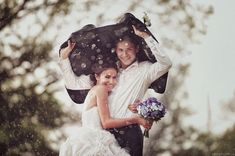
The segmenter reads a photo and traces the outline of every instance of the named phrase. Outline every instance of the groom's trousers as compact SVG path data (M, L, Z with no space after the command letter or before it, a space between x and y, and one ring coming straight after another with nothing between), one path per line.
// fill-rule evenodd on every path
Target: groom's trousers
M143 154L143 135L140 126L136 124L132 124L134 125L131 125L119 128L115 128L105 129L114 135L117 141L122 148L124 148L129 151L130 155L133 156L142 156Z

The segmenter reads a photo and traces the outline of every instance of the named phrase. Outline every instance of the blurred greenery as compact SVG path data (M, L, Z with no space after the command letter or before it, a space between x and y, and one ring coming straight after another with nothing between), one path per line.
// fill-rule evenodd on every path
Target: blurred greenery
M50 146L52 142L48 137L49 131L59 128L66 122L70 122L70 119L64 111L62 111L60 102L55 98L54 94L57 89L54 85L58 78L56 71L49 68L48 65L51 59L50 51L51 51L53 47L52 42L42 39L42 37L46 30L48 25L54 18L60 14L65 14L69 8L69 3L60 0L51 2L45 0L40 3L28 0L20 1L14 0L6 0L1 2L0 21L1 40L0 43L0 99L1 103L0 116L0 155L12 156L21 155L32 155L49 156L58 155L58 151ZM21 24L25 22L24 19L29 16L34 15L43 10L45 10L47 18L47 22L44 19L43 23L37 22L37 25L42 28L40 32L26 35L18 30Z
M55 57L52 52L59 37L65 35L60 32L70 26L78 28L82 27L81 23L89 16L91 17L95 16L95 20L92 24L101 25L111 19L104 10L104 6L108 9L119 5L124 11L135 13L141 9L148 13L152 22L157 21L159 28L154 27L152 31L167 32L162 34L160 40L163 46L170 52L175 53L179 56L183 55L188 43L196 43L200 40L200 36L205 35L207 31L206 22L208 18L214 12L211 6L200 5L188 0L178 0L174 1L164 0L151 0L147 1L133 0L129 1L124 4L120 1L96 0L77 1L67 0L41 0L37 1L29 0L1 0L0 11L0 99L1 106L0 113L0 155L14 156L15 155L47 155L49 156L58 155L58 148L52 146L52 140L48 139L50 133L68 123L73 121L69 116L70 112L65 112L62 108L62 102L55 97L55 93L61 90L57 80L62 78L55 69ZM203 133L191 127L186 127L182 122L183 118L191 114L190 109L181 105L181 101L188 97L188 92L181 88L187 75L191 64L183 63L174 64L174 69L170 74L167 91L164 99L168 109L168 114L164 121L157 124L151 134L148 145L145 150L145 155L162 155L166 154L175 156L210 155L213 153L223 153L224 151L234 153L235 128L233 127L220 136L210 133ZM113 21L125 12L117 12L113 11L117 17L112 17ZM54 142L59 146L60 137ZM231 101L227 106L233 108ZM72 18L77 14L76 18Z
M218 138L215 142L214 144L215 148L213 150L214 153L227 153L234 154L235 152L235 125L232 126L232 127L225 132L222 136L218 137Z

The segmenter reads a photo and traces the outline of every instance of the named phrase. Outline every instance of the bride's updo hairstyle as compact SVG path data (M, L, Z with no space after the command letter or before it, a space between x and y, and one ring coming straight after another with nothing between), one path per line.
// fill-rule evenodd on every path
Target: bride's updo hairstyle
M90 73L90 78L94 85L96 85L97 81L95 77L95 75L99 75L98 76L104 71L110 68L112 68L116 70L117 72L118 70L116 63L112 62L114 63L109 63L111 62L107 63L103 62L102 64L94 64L92 68L93 73L91 75Z

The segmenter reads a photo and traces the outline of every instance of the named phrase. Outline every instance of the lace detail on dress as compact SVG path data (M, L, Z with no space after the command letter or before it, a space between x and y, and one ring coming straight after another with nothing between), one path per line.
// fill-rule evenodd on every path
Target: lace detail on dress
M96 153L96 156L118 156L116 155L123 156L129 156L129 154L123 149L119 146L115 139L113 135L108 132L104 130L101 131L97 133L97 137L94 142L95 145L94 150L93 152Z
M115 138L111 133L107 131L102 129L97 107L93 107L88 110L85 110L82 114L82 127L77 130L77 135L69 137L64 144L62 144L60 151L60 155L58 156L129 156L129 154L124 149L119 146Z

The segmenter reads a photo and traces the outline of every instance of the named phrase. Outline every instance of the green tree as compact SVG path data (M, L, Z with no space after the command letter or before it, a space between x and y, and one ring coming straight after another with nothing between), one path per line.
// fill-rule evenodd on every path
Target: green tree
M233 114L235 111L235 92L234 90L234 94L232 98L225 102L224 103L224 104L221 109L229 114L226 115L233 116Z
M175 152L174 156L189 156L187 155L194 156L198 156L198 155L202 156L206 156L215 154L220 155L231 155L235 153L235 144L234 146L235 140L235 126L233 125L232 127L227 130L221 135L217 135L210 133L201 133L197 132L197 134L193 142L190 147L190 148L179 150L176 154Z
M54 85L58 78L58 74L49 63L52 57L50 53L53 47L52 41L45 39L44 37L50 25L57 16L62 14L66 14L70 6L68 2L58 0L51 2L44 0L38 2L27 0L22 1L12 0L1 1L0 12L0 34L1 38L0 45L0 99L1 103L0 116L0 155L7 155L11 156L16 155L49 155L47 156L58 155L58 151L50 146L51 140L47 139L48 135L48 132L62 126L64 122L69 122L70 118L62 111L60 103L55 97L54 92L59 89Z
M232 122L232 126L225 131L221 136L218 136L214 144L213 154L214 153L222 153L226 154L227 152L228 156L230 154L234 154L235 152L235 123L234 119L235 105L234 107L235 101L235 92L234 94L229 100L225 101L221 107L222 107L222 109L225 113L224 112L224 117L228 120Z
M14 0L2 0L0 16L0 38L5 40L0 40L0 58L1 62L0 69L1 92L0 96L2 105L0 119L1 119L0 142L6 150L0 149L7 155L27 154L32 155L57 155L56 151L50 147L50 142L45 139L47 132L63 125L64 121L69 121L61 110L58 100L54 97L54 93L59 89L56 82L58 78L58 74L55 70L54 57L59 57L53 55L52 50L62 35L64 38L63 30L68 29L70 33L82 27L84 23L86 24L87 17L96 18L92 23L98 26L108 23L114 23L117 18L125 12L139 13L139 10L143 10L148 13L154 26L150 28L153 32L161 33L161 44L171 53L177 54L178 56L185 55L186 44L194 42L200 39L200 36L206 33L206 26L205 22L207 18L213 11L213 7L194 4L190 1L182 0L173 1L165 0L149 0L148 2L131 0L123 3L123 1L93 0L82 1L44 0L39 1L25 0L20 1ZM169 121L159 123L157 133L153 135L151 143L148 147L146 155L155 155L167 152L173 154L183 149L185 140L192 140L191 132L196 133L194 129L183 127L181 121L184 116L190 114L188 110L180 105L180 101L187 98L187 91L182 91L182 85L190 65L181 63L174 66L174 70L171 71L165 101L168 105ZM113 13L111 17L109 13Z
M198 132L194 133L194 139L191 139L191 145L188 149L183 149L174 154L176 156L183 156L192 155L198 156L196 155L205 156L216 154L219 155L231 155L235 153L235 145L234 147L235 141L235 126L233 121L233 125L220 135L211 133L210 131L206 133ZM235 96L234 96L226 102L223 102L223 107L222 107L226 117L231 119L233 117L234 109L234 98Z
M234 154L235 152L235 125L234 125L226 131L222 136L218 137L218 138L215 143L215 150L214 148L213 153L215 153Z

